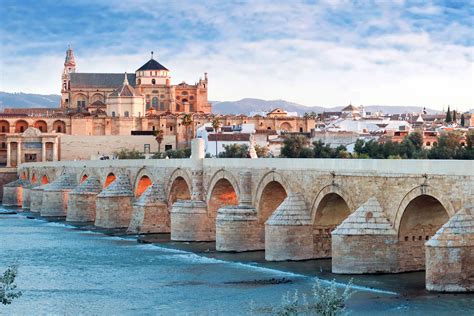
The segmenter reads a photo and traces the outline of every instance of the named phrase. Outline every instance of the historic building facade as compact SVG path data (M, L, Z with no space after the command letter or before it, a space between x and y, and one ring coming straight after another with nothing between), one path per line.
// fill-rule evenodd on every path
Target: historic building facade
M69 47L66 53L64 68L61 79L62 83L61 92L61 107L65 109L75 109L79 111L105 109L111 101L111 97L117 97L126 81L128 86L134 90L133 95L120 95L124 98L133 97L142 101L145 106L147 112L158 113L170 112L175 113L185 112L190 113L211 113L211 106L208 100L208 82L207 73L194 85L183 83L176 85L171 85L171 78L169 70L153 58L153 52L150 60L136 70L134 74L112 73L84 73L76 72L76 63L73 50ZM136 111L135 115L129 116L143 116L147 114L142 111Z

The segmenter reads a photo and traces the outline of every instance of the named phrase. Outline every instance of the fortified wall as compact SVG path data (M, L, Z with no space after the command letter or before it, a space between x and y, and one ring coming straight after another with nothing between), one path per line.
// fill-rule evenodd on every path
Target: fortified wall
M179 241L215 241L218 251L243 251L264 249L266 260L299 260L317 258L332 258L332 270L336 273L354 274L373 273L393 273L427 270L427 289L441 291L474 291L474 161L410 160L302 159L205 159L202 140L194 139L191 159L84 161L25 163L18 168L19 179L4 192L10 196L9 201L26 201L15 204L51 216L64 216L68 220L94 221L97 226L112 228L127 227L130 233L171 233L171 239ZM447 279L444 271L451 271Z

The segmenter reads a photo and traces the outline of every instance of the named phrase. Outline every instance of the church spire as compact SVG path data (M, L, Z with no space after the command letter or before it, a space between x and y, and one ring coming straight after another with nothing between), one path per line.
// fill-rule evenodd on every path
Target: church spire
M68 48L66 52L66 56L64 64L65 67L75 67L76 65L73 51L70 45L68 45Z
M126 86L124 85L129 85L127 74L127 72L125 72L123 85Z

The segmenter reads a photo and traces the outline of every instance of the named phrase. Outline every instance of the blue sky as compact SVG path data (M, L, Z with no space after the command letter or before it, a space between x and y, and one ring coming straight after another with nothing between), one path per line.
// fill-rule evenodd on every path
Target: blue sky
M20 1L0 0L0 90L58 94L65 51L69 42L75 51L78 72L133 72L147 61L152 49L158 60L171 70L173 83L194 82L207 70L210 80L210 100L234 100L246 97L270 99L283 99L308 105L335 106L353 104L418 105L441 109L449 104L461 110L474 107L473 26L474 6L472 1L400 1L396 0L364 1L327 0L323 1L118 1L83 0L75 1Z

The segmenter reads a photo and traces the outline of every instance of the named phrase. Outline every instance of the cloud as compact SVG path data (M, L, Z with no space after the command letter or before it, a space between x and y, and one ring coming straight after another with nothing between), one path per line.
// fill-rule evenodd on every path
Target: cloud
M68 40L73 43L80 72L114 72L133 71L146 62L150 50L154 50L160 61L171 70L174 82L195 82L206 70L210 77L210 99L225 100L252 97L271 99L285 99L309 105L344 105L351 101L357 104L425 105L440 108L450 103L465 109L473 107L473 33L469 18L470 11L465 8L444 7L435 2L417 6L402 1L364 2L341 1L299 2L259 1L236 3L224 1L174 2L136 1L133 6L121 1L97 3L84 0L34 22L34 29L24 21L12 21L8 15L0 29L1 48L0 53L0 90L58 93L64 53ZM35 10L19 7L13 12L27 14L26 21L36 18Z

